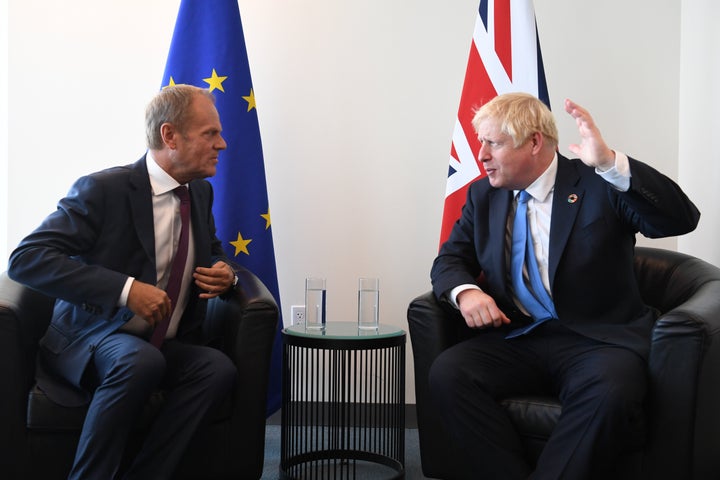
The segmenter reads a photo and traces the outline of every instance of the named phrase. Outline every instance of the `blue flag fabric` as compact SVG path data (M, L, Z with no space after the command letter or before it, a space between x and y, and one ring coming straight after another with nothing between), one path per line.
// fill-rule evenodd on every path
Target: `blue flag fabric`
M162 83L163 87L176 84L189 84L209 89L215 96L227 149L220 154L216 175L209 180L213 186L215 198L213 207L218 236L229 258L255 273L273 294L279 307L280 301L263 155L253 88L238 4L236 0L182 0L180 6ZM273 348L270 384L268 395L268 415L278 410L281 403L281 319Z

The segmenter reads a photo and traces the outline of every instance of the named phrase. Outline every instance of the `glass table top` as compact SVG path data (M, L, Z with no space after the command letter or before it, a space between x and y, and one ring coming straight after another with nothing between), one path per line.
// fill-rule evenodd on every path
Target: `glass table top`
M286 334L301 337L312 338L316 338L320 337L334 339L358 339L366 337L373 338L390 338L404 335L405 331L399 327L380 324L378 329L359 329L356 322L328 322L324 330L320 329L306 329L304 325L297 325L286 327L282 330Z

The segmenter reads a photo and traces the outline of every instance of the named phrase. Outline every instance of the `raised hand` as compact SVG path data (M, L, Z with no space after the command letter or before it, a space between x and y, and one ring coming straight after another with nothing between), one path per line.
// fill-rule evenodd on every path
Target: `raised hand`
M606 144L599 130L589 112L569 99L565 99L565 111L575 119L581 139L580 144L570 144L567 149L589 166L594 167L601 171L607 170L613 167L615 163L615 153Z

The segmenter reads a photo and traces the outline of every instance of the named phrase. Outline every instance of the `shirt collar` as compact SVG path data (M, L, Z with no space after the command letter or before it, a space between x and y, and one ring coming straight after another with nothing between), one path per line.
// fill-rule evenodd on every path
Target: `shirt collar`
M146 164L152 189L153 195L162 195L173 190L180 185L177 181L158 165L152 153L148 150L146 157Z
M556 152L553 159L547 169L531 184L525 189L535 200L541 203L545 201L548 195L553 191L557 172L558 162L558 157ZM514 190L514 196L516 197L520 190Z

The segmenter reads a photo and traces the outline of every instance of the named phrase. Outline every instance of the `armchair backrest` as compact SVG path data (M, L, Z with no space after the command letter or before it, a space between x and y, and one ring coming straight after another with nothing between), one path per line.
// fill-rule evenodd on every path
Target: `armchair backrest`
M705 284L715 282L720 282L720 269L698 258L679 252L661 249L644 247L636 247L634 264L635 273L642 297L646 304L655 308L663 314L681 305L700 292Z

